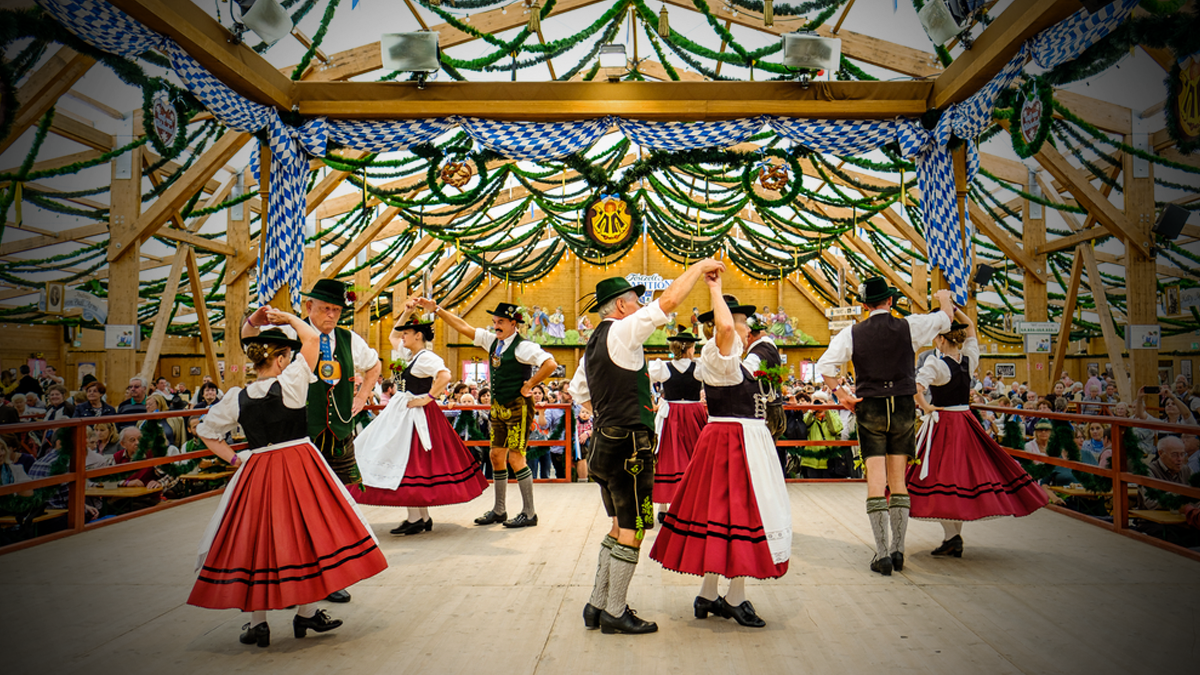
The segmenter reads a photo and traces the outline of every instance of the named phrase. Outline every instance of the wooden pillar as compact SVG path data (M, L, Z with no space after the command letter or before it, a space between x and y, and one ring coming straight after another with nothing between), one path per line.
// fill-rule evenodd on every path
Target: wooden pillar
M365 339L368 337L370 325L370 315L371 307L370 303L364 303L360 306L356 306L353 318L353 330ZM353 283L357 294L365 294L371 283L371 266L365 266L355 273ZM363 252L364 264L370 254L369 249Z
M136 325L139 299L140 255L141 240L128 244L138 249L113 260L121 241L132 235L141 212L143 151L139 147L112 161L112 179L109 228L110 238L108 290L108 310L107 323L111 325ZM136 351L131 349L105 350L105 384L113 392L109 397L114 403L124 399L124 387L137 372ZM133 111L130 124L135 136L142 127L141 111ZM128 137L119 136L121 144L129 141Z
M1024 199L1023 210L1023 250L1033 257L1040 269L1045 269L1047 255L1036 253L1046 242L1045 206ZM1047 285L1032 274L1026 273L1023 275L1024 291L1024 312L1026 321L1037 322L1048 322L1048 308ZM1051 382L1058 376L1050 372L1050 354L1026 354L1030 389L1042 396L1051 391ZM1040 188L1036 180L1036 173L1030 170L1026 188L1031 194L1038 194Z
M1144 241L1154 241L1150 231L1154 223L1155 215L1153 165L1126 152L1123 161L1125 215L1140 239ZM1141 254L1127 243L1125 249L1128 328L1134 325L1157 324L1157 283L1156 260ZM1133 394L1142 386L1158 384L1158 350L1130 349ZM1134 145L1134 136L1126 135L1123 142Z
M247 359L239 337L242 323L249 312L249 274L243 274L226 287L226 299L224 353L227 368L224 381L227 386L245 386L245 366ZM247 202L231 208L229 216L227 235L227 243L235 249L235 257L226 259L227 270L235 266L239 268L253 259L255 252L250 247L250 228L251 210ZM246 171L242 170L235 179L235 194L242 195L248 189ZM236 372L232 370L231 365L238 365Z

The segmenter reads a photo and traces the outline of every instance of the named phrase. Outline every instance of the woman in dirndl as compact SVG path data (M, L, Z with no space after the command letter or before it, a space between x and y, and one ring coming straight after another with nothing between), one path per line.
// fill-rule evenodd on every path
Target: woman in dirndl
M253 614L239 640L244 644L270 645L266 610L298 607L292 623L295 637L304 637L309 629L323 633L343 624L315 606L318 600L387 569L386 560L368 526L341 482L307 438L306 399L319 349L319 334L311 325L286 312L265 308L265 319L281 328L264 330L257 336L242 339L258 378L244 388L233 387L208 413L196 431L208 448L236 468L201 543L197 567L199 575L187 603L213 609L239 609ZM250 448L236 454L223 439L241 424Z
M655 504L668 505L672 502L677 487L692 456L698 438L708 418L707 410L701 401L703 366L695 359L695 344L699 339L684 330L667 338L672 358L669 362L657 359L648 365L648 374L652 382L662 382L662 394L656 416L657 456L652 499ZM665 509L657 514L660 523L665 516Z
M722 296L720 276L706 277L712 295L713 311L700 316L701 321L714 321L714 337L703 346L700 359L709 418L696 443L696 449L678 487L650 555L668 569L704 577L693 607L696 618L706 618L709 614L734 619L743 626L762 627L766 625L745 595L745 577L764 579L782 577L788 569L792 535L790 503L771 435L766 425L766 400L757 382L741 363L748 336L747 318L756 311L753 305L740 305L733 296ZM718 576L730 579L728 590L723 598L718 593Z
M928 358L917 374L917 403L925 412L917 441L918 463L910 465L907 476L912 518L940 520L944 530L944 541L931 555L961 557L963 551L962 522L1003 516L1025 517L1048 503L1046 495L1023 468L987 433L969 407L972 376L978 365L980 352L974 325L966 314L957 309L956 318L949 331L934 338L934 345L941 356ZM933 400L926 399L926 390Z
M363 484L352 487L350 492L360 504L408 507L407 519L390 532L394 535L413 535L431 531L433 524L428 507L468 502L482 494L488 484L482 473L476 456L469 451L436 402L452 377L444 361L427 347L434 337L433 325L410 317L415 308L415 298L410 300L389 338L406 363L396 393L382 413L355 440L355 453Z

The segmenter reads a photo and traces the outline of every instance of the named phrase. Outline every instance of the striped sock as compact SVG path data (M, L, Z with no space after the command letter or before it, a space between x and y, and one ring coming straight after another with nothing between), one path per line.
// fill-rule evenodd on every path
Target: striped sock
M596 578L592 594L589 602L593 607L604 609L606 605L609 585L609 564L612 556L611 552L612 548L616 543L616 539L610 535L606 535L601 544Z
M911 500L909 494L892 494L888 503L888 508L892 537L890 551L903 553L907 527L911 505Z
M527 517L532 518L536 513L534 506L533 494L532 471L527 465L515 473L522 498L523 506L522 513Z
M494 496L495 501L494 503L493 512L499 515L506 515L506 491L508 480L508 473L507 469L494 470L493 480Z
M889 556L888 535L888 518L889 512L887 499L883 497L869 497L866 501L866 509L870 522L877 549L877 559Z

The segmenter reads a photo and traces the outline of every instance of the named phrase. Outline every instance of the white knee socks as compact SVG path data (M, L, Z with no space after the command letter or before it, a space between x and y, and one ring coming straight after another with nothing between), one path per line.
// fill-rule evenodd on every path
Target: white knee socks
M944 541L948 541L956 536L960 536L962 531L963 523L962 521L941 520L940 522L944 530Z

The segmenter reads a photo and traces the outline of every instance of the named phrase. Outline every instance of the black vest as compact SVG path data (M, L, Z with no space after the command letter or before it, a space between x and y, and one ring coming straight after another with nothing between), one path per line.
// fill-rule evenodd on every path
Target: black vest
M909 323L888 313L874 315L850 328L853 346L852 361L856 375L855 394L860 397L914 396L916 392L914 354Z
M594 331L585 348L585 368L594 412L600 425L605 427L642 428L652 430L654 426L654 414L651 407L650 383L644 359L641 368L635 371L625 369L615 364L612 360L607 347L607 335L614 322L603 320Z
M276 380L262 399L252 399L244 388L239 394L239 415L238 420L245 434L249 447L253 449L303 438L307 435L307 408L289 409L284 403L281 384Z
M422 350L412 357L412 359L401 374L401 377L399 389L407 392L415 396L427 395L431 390L434 377L416 377L412 372L414 366L417 359L424 350Z
M696 363L692 361L687 370L679 373L672 364L667 364L670 374L669 378L662 384L662 397L668 401L700 401L702 383L694 377Z
M704 387L706 395L707 406L709 417L729 417L755 419L763 419L765 415L761 416L755 414L754 396L760 393L759 384L751 375L744 365L739 365L743 378L741 383L729 386L717 386L705 383Z
M929 390L932 397L932 405L939 407L965 405L970 402L971 380L971 370L970 361L966 356L961 356L961 362L956 362L948 356L942 356L941 360L948 366L951 374L950 380L945 385L930 385Z

